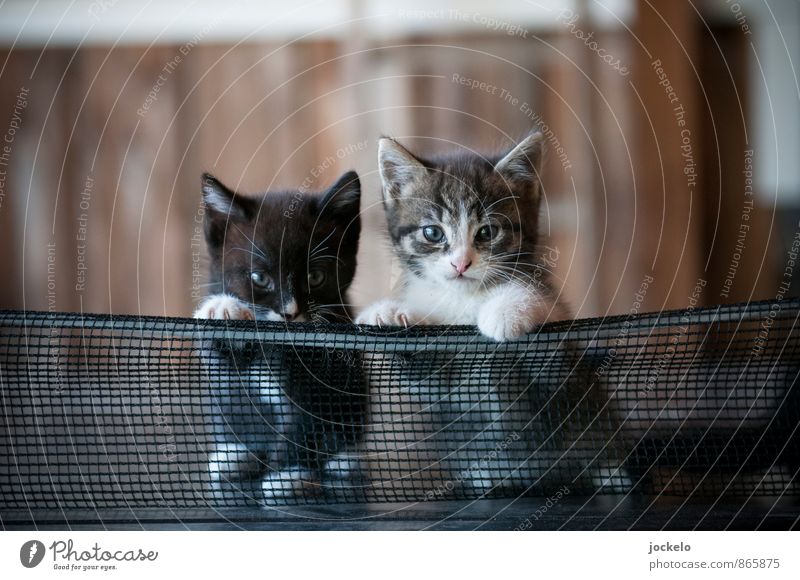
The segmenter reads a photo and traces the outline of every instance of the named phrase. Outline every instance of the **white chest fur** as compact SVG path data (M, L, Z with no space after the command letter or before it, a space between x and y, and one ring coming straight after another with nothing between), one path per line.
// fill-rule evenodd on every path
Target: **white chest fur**
M417 278L411 278L399 288L398 297L407 305L417 318L422 317L426 324L453 324L476 325L478 317L478 311L490 295L488 291L472 283L466 283L463 288L456 284L447 284L435 283Z

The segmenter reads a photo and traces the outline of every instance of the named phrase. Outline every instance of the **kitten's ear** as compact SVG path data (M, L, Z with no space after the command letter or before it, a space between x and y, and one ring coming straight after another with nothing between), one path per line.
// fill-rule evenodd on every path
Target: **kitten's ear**
M230 221L242 222L248 220L249 214L242 197L237 195L212 175L205 172L202 177L202 193L205 206L205 231L207 242L213 247L218 247L223 243L226 229Z
M358 174L354 171L348 171L339 178L335 184L331 186L318 203L319 212L323 211L328 215L352 219L360 213L360 205L361 187Z
M427 173L426 167L404 147L390 138L382 138L379 142L379 164L384 202L388 207L401 196L405 186L422 177Z
M533 186L531 191L538 195L544 148L544 135L540 132L535 132L527 137L500 160L495 164L495 170L503 176L511 186L519 186L528 187Z

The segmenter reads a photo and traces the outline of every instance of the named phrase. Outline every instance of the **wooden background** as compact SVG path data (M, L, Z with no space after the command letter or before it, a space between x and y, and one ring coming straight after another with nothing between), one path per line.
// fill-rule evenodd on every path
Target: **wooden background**
M354 301L363 304L387 293L391 283L390 257L383 239L376 164L377 137L386 133L428 152L460 145L485 150L506 147L537 125L520 107L525 102L565 148L569 169L551 149L545 175L546 203L542 221L548 244L558 250L557 270L565 294L580 317L628 312L645 277L652 276L641 310L686 306L699 279L706 282L697 304L711 304L775 296L781 265L772 224L776 208L755 204L746 241L729 293L721 292L735 252L745 199L743 168L747 139L747 45L739 27L702 22L689 3L660 3L658 14L647 1L640 1L631 30L598 28L595 37L600 45L631 69L626 77L608 65L563 26L522 36L486 32L452 35L421 35L379 42L354 35L346 40L308 40L288 43L198 44L72 48L0 48L0 132L11 126L21 89L27 89L20 125L13 138L0 211L0 308L182 315L191 313L205 272L202 243L197 240L200 172L208 169L242 192L300 185L328 155L336 161L313 181L321 189L348 168L359 170L364 186L365 229ZM650 63L659 59L684 107L698 178L693 190L687 186L681 136L671 104ZM455 74L505 89L517 102L452 81ZM147 95L157 87L156 99L147 106Z

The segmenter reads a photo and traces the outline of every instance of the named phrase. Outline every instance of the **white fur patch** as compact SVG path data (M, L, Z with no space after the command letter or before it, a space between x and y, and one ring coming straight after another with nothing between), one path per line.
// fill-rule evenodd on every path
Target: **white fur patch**
M517 338L526 334L547 320L540 306L541 299L534 291L512 284L506 284L494 290L491 297L481 307L478 313L477 324L480 331L485 335L497 341L503 341Z
M313 473L309 470L298 467L291 468L272 472L262 479L262 491L265 502L269 504L280 501L311 494L313 492L319 491L319 482L314 478Z
M194 318L202 319L252 320L255 316L249 306L232 295L224 294L217 294L210 296L203 300L197 309L194 313Z
M532 288L512 283L503 284L490 289L483 288L478 281L468 280L431 281L410 276L397 292L398 299L387 299L374 303L363 311L355 321L359 324L369 324L383 326L401 326L446 324L459 325L477 325L481 333L497 341L505 341L523 336L542 324L561 317L560 310L555 302L546 300Z
M334 457L325 464L324 471L329 477L333 477L339 479L348 479L361 470L361 462L359 457L347 453L343 453Z
M261 373L257 373L253 382L258 385L258 389L259 397L263 403L271 406L276 409L276 412L288 412L288 401L281 386L280 380L276 377L269 374Z
M476 325L478 308L486 299L487 295L485 291L481 290L479 282L468 280L433 282L417 278L409 279L402 292L402 302L408 310L417 313L417 323L431 325L435 324Z
M356 319L356 324L361 324L383 326L403 326L408 327L419 323L418 318L407 305L393 300L383 300L373 304L362 312Z

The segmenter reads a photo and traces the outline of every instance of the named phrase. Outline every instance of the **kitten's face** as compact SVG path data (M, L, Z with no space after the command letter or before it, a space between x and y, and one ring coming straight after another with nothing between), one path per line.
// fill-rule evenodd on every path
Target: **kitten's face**
M384 203L394 250L406 268L416 276L438 283L469 289L501 283L511 278L526 282L533 267L533 258L538 237L539 173L542 154L541 133L529 137L501 159L485 159L475 155L455 155L431 161L419 159L390 138L380 141L379 159L383 184Z
M203 195L206 209L204 226L211 259L211 293L225 292L253 305L257 319L276 321L323 320L345 322L350 320L345 295L355 273L360 227L360 185L356 172L348 172L326 192L322 194L291 192L269 192L259 197L246 197L235 193L207 173L203 178Z

